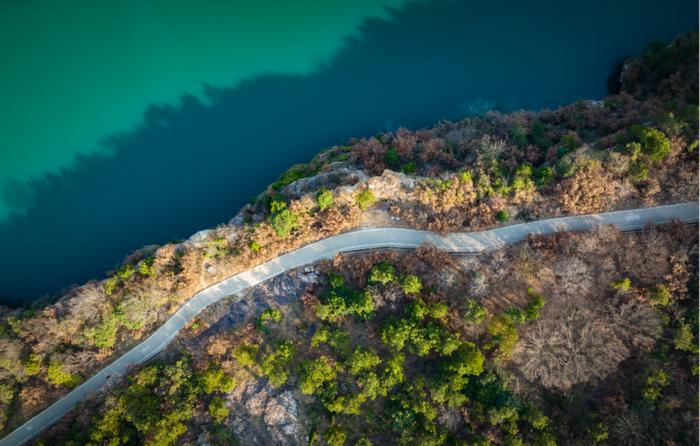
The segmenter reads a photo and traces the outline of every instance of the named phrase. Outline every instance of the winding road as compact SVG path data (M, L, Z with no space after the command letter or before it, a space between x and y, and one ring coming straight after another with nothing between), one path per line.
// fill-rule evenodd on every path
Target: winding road
M144 363L165 348L185 325L206 307L224 298L241 292L289 270L324 259L333 258L337 253L380 248L416 248L424 243L452 253L470 253L483 251L522 241L530 234L548 234L560 231L578 231L589 230L600 224L613 224L623 231L639 230L650 223L657 224L675 220L691 223L698 221L698 203L692 202L657 207L542 220L508 226L482 232L439 234L419 230L392 228L364 228L330 237L310 244L228 278L197 293L149 337L63 397L0 440L0 446L13 446L22 445L49 427L93 392L102 388L108 381L124 374L130 366Z

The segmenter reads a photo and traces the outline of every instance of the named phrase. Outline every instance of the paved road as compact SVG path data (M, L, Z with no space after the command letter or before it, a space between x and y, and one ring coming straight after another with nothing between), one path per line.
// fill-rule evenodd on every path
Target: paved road
M392 228L371 228L355 230L315 242L222 281L197 293L147 339L116 360L52 405L0 440L0 446L20 445L28 441L50 426L91 393L103 387L108 380L124 373L130 366L144 363L163 349L191 319L208 306L226 297L236 294L289 270L324 259L333 258L337 253L380 248L415 248L425 243L453 253L479 252L524 240L530 234L547 234L559 231L579 231L591 229L600 224L614 224L624 231L641 229L649 223L661 223L676 219L689 223L698 221L698 203L684 203L674 205L590 215L549 219L513 225L482 232L462 233L453 233L443 236L426 231Z

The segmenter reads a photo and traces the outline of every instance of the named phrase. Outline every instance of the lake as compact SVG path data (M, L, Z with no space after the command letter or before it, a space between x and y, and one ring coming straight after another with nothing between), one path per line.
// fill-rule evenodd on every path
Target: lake
M580 99L605 97L608 78L621 59L640 53L648 42L697 28L698 4L692 0L563 2L551 0L480 2L445 0L407 2L402 0L337 2L269 2L264 8L253 2L122 1L118 2L4 0L0 2L0 61L0 97L6 102L0 113L0 294L4 303L27 302L104 274L136 247L184 238L201 229L226 222L251 198L293 163L306 161L324 147L401 126L415 128L490 110L554 107Z

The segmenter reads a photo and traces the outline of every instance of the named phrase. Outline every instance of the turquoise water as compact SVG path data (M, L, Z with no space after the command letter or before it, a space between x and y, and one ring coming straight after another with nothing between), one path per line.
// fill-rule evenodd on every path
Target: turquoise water
M606 94L607 77L621 59L640 52L651 39L667 39L697 26L697 2L684 0L559 2L551 0L489 2L431 1L278 2L257 6L260 2L123 1L119 2L46 2L13 0L0 2L0 96L7 102L0 112L0 250L0 296L26 301L103 274L128 252L143 245L185 237L199 229L224 222L290 164L306 160L323 147L398 126L417 127L491 108L502 109L552 107L583 98L600 98Z

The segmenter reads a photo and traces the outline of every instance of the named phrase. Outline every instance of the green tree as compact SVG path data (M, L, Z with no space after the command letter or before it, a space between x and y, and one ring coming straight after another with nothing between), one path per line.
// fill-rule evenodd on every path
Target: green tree
M374 352L368 349L357 347L348 360L348 369L352 375L356 375L363 371L371 369L382 363L381 358Z
M658 284L653 292L650 297L650 300L653 305L667 306L670 302L671 295L667 286L663 284Z
M226 405L224 400L218 397L214 397L211 401L209 405L209 412L214 422L219 423L223 422L227 418L229 414L229 410Z
M619 290L625 292L629 291L631 287L631 282L630 278L626 277L622 278L622 279L615 281L611 285L613 289Z
M218 392L225 393L231 393L237 384L234 378L228 375L218 366L213 366L202 373L201 378L202 385L204 392L209 394Z
M49 383L55 386L75 387L81 380L80 376L66 372L62 364L56 361L52 361L49 365L47 371L46 378Z
M274 387L278 387L286 383L289 376L288 366L297 352L290 341L282 341L276 345L276 348L264 358L260 366L261 373L268 377L270 384Z
M326 209L332 206L334 201L333 194L329 189L324 188L320 190L316 193L316 202L320 210Z
M342 446L345 444L347 436L346 432L340 426L334 425L327 429L324 433L324 438L329 446Z
M376 200L374 193L368 189L364 189L358 193L355 197L356 203L360 209L364 211L374 204Z
M317 389L322 387L326 382L333 382L336 378L336 370L332 361L326 356L321 356L315 359L304 360L299 365L298 371L299 379L299 386L302 393L310 395L314 393Z
M648 156L650 160L657 162L662 161L670 152L670 141L666 135L661 131L653 128L634 125L629 129L629 136L640 144L642 153Z
M383 285L396 280L396 275L394 266L387 262L383 261L375 265L371 268L368 280L369 283L380 283Z
M271 226L277 235L281 237L286 237L298 226L298 217L288 209L286 204L283 201L273 200L270 206L271 213L270 222Z
M403 290L405 294L417 294L421 292L422 286L421 280L417 275L402 275L400 281L400 285Z
M487 314L485 307L484 307L474 300L472 299L467 299L464 305L463 317L464 321L475 324L479 324L483 322Z
M400 157L397 150L393 147L389 147L385 153L384 158L383 158L385 163L389 166L394 167L399 165L400 163Z

